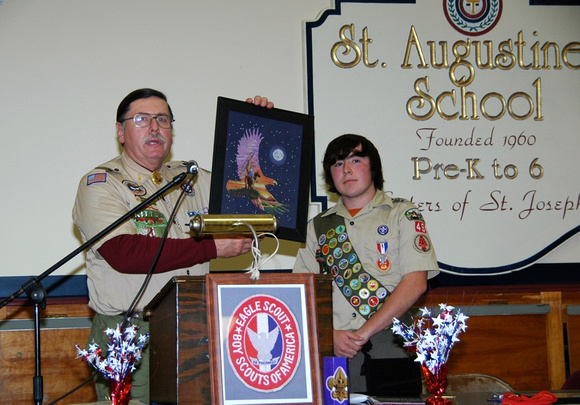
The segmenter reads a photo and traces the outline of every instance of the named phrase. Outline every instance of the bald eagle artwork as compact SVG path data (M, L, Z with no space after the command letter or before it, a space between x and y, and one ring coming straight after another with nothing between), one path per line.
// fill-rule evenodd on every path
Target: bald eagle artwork
M236 158L238 179L231 179L227 181L226 190L232 195L238 197L248 197L253 204L260 210L270 214L285 214L288 210L287 204L279 203L267 188L267 186L276 186L278 183L273 179L265 175L260 168L260 144L263 139L258 129L246 129L245 133L240 139L238 143Z

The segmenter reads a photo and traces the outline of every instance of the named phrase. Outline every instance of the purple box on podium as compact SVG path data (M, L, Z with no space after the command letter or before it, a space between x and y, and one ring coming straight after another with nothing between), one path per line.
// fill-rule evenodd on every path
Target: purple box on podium
M334 405L347 404L349 399L348 382L348 359L344 357L324 357L323 365L324 373L324 405Z

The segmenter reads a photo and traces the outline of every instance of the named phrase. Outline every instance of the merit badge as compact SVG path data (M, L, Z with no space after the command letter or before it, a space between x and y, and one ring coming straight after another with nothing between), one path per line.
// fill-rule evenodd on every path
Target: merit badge
M266 295L256 295L243 300L234 311L228 326L227 345L229 363L239 380L247 387L255 391L266 392L278 391L288 384L293 378L301 359L302 341L297 322L293 313L284 302L272 296Z
M352 291L349 286L344 286L343 290L343 294L347 297L349 297L352 293Z
M359 311L364 317L370 313L370 309L369 305L365 304L364 304L360 306Z
M376 295L379 299L381 299L385 298L388 294L388 293L386 289L387 288L381 287L377 290Z
M329 267L333 265L334 263L334 258L330 255L329 254L326 258L326 262Z
M352 246L350 242L345 242L342 247L342 248L345 253L348 253L352 250Z
M359 292L359 297L360 295L361 299L368 299L370 295L370 294L369 290L365 288L362 288Z
M356 263L358 259L356 255L356 254L353 253L348 256L348 261L351 265L352 264Z
M331 238L333 239L330 239L328 244L330 248L334 249L338 244L338 242L336 238Z

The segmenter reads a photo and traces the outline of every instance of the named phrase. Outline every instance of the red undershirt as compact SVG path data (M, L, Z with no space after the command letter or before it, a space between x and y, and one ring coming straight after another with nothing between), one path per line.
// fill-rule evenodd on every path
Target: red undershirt
M161 238L138 235L125 234L114 237L103 244L98 251L111 267L122 273L133 274L147 274L156 255L161 242ZM213 239L197 239L193 238L183 239L171 239L166 240L154 273L161 273L177 269L190 267L217 257L216 247Z

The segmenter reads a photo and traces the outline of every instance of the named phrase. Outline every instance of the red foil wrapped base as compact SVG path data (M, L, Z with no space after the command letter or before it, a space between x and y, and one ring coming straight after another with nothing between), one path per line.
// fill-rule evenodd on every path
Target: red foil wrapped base
M109 379L110 384L111 400L111 405L128 405L131 397L130 394L132 384L130 374L128 374L123 381L117 381L114 379Z
M422 369L428 391L432 396L426 400L425 404L430 405L452 405L452 401L443 397L447 384L447 371L448 365L445 363L436 369L436 373L432 373L426 366L422 365Z

